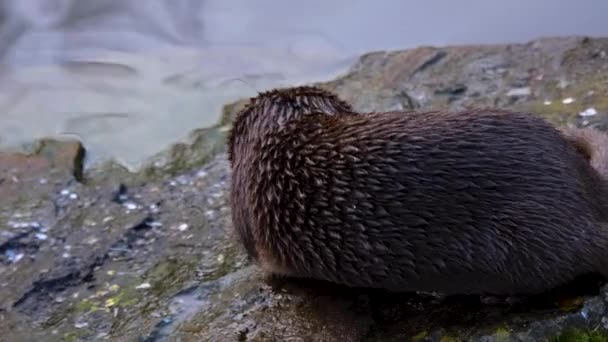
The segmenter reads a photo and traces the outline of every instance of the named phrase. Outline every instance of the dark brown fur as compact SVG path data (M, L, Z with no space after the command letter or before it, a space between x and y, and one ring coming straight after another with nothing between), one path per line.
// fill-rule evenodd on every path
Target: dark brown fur
M314 88L304 87L261 93L237 117L228 142L232 173L231 201L234 225L249 254L267 271L291 276L315 278L353 286L383 288L399 291L435 291L450 294L478 293L501 294L526 294L540 292L563 284L582 274L594 271L608 277L608 185L571 140L540 118L531 114L494 110L408 114L395 112L358 114L337 97Z

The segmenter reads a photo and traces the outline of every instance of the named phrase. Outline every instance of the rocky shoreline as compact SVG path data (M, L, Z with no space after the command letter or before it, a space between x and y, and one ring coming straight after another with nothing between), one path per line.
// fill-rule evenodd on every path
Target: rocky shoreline
M449 299L427 295L417 296L348 289L313 283L294 283L263 279L232 238L228 201L229 173L223 142L235 113L245 101L227 105L217 126L193 131L189 142L180 143L155 157L140 173L130 173L112 162L92 170L83 170L84 149L78 142L42 140L24 152L0 152L0 341L79 341L100 340L123 341L477 341L545 341L566 333L558 341L577 341L582 334L590 341L608 341L608 287L594 283L572 292L512 306L481 304L477 298ZM473 107L496 107L529 111L545 117L555 124L608 128L608 38L565 37L540 39L524 44L443 47L424 47L401 51L366 53L346 76L319 85L335 92L362 111L450 109Z

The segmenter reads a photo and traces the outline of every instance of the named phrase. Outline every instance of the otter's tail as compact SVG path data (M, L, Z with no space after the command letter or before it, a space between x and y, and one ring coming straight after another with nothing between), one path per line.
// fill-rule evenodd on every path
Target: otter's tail
M608 134L599 130L591 128L564 128L561 130L566 138L573 142L578 151L583 154L590 163L592 167L596 169L600 175L606 179L608 179Z

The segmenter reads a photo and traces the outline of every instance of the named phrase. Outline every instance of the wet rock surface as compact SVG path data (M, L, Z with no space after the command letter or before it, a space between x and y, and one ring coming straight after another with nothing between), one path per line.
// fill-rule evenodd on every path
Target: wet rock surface
M227 106L222 119L213 130L195 130L190 140L157 157L142 173L131 174L115 164L82 173L83 148L77 143L46 140L30 148L29 154L0 152L0 340L5 341L357 341L546 341L566 332L560 341L575 340L583 335L591 341L605 341L608 328L608 287L591 279L540 297L511 300L470 297L445 298L430 294L398 294L340 287L319 282L269 278L248 262L233 236L228 203L229 167L222 147L227 125L243 102ZM361 111L459 109L475 106L521 109L541 114L556 124L608 128L608 39L554 38L517 45L477 46L436 48L426 47L406 51L369 53L345 77L321 85L338 93Z

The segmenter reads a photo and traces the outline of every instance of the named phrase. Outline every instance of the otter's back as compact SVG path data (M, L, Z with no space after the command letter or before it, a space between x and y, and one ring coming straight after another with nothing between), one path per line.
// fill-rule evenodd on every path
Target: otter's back
M500 111L479 111L462 113L422 113L416 114L382 113L351 117L346 120L319 116L294 123L281 132L280 144L266 155L273 156L266 185L278 199L269 201L260 221L277 229L276 242L266 247L274 253L283 265L300 274L358 286L374 286L402 290L430 290L460 293L484 290L497 293L534 292L569 279L573 274L595 270L607 254L598 252L597 245L608 242L598 228L598 222L606 219L606 185L584 159L554 128L541 119L530 115Z

